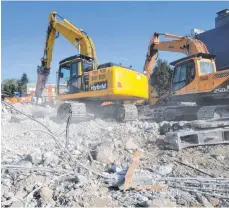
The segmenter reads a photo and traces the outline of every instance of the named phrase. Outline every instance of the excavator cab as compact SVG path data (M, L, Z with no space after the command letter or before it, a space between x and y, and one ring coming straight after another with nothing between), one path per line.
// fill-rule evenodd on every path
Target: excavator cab
M199 53L197 54L180 59L174 62L170 63L170 65L174 66L174 67L172 79L171 85L172 83L171 90L173 94L175 94L191 92L196 92L200 91L200 83L203 79L208 80L208 75L216 72L215 61L214 63L215 55L200 53Z
M89 87L89 79L88 72L93 70L94 66L94 63L92 58L82 55L75 55L77 56L72 56L65 59L59 62L58 81L58 85L57 90L58 94L70 94L88 91Z

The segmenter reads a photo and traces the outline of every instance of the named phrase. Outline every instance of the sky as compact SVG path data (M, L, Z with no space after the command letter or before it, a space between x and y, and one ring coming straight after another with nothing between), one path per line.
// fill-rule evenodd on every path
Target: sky
M127 67L131 65L133 69L142 72L149 42L154 32L169 33L179 35L186 35L191 33L191 29L195 28L209 30L215 28L215 22L216 12L224 9L229 8L229 2L126 2L9 2L3 1L2 3L2 21L1 46L2 54L1 79L12 78L20 78L23 72L27 73L30 82L36 82L37 75L36 71L43 53L49 14L51 11L55 11L61 16L72 22L75 26L84 30L92 39L95 45L98 58L100 63L104 63L108 62L119 63ZM65 39L60 35L55 41L52 61L51 66L51 72L49 78L49 83L56 83L56 73L59 61L69 56L78 54L78 51ZM159 52L159 58L170 62L182 57L182 54L163 52Z

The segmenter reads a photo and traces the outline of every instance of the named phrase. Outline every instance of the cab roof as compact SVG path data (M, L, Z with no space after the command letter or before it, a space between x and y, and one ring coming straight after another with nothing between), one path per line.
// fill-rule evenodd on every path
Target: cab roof
M59 64L62 64L68 61L74 60L74 59L78 58L82 58L86 60L91 61L94 59L90 57L85 55L78 54L78 55L71 56L64 59L59 62Z
M216 55L210 54L200 53L198 53L196 54L182 58L170 63L170 65L174 66L178 63L182 62L191 58L200 57L208 59L215 59L216 57Z
M71 61L78 58L82 58L88 61L93 61L93 57L92 59L91 57L79 54L77 55L71 56L64 59L59 62L59 65L63 64L63 63ZM135 70L134 69L120 65L115 63L109 62L108 63L100 64L98 67L98 69L100 69L108 67L117 66L131 70Z

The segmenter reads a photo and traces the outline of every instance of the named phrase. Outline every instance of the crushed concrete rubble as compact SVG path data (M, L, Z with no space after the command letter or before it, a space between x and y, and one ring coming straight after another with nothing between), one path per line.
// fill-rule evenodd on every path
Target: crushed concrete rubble
M34 106L27 104L15 104L13 107L31 116L44 125L44 126L17 112L11 107L2 104L1 164L2 168L1 183L1 207L58 207L62 206L73 207L110 207L119 206L128 207L132 206L149 207L180 207L184 206L207 207L229 207L229 201L229 174L229 145L202 146L183 149L179 151L167 150L160 147L165 136L160 134L160 124L149 121L137 121L122 123L109 119L105 120L97 119L71 124L69 131L69 145L66 151L65 146L65 134L66 122L56 122L53 118L56 114L56 108ZM139 186L156 185L168 185L168 189L156 191L146 189L138 190L131 188L124 192L122 187L125 182L125 175L132 162L134 151L143 151L140 163L133 176L133 185ZM197 169L204 170L204 172L196 171ZM187 164L196 169L181 164Z

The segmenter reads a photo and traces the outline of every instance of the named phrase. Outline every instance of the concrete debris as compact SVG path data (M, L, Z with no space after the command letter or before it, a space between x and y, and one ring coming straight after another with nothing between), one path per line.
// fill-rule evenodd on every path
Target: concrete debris
M43 200L47 203L55 204L55 203L52 197L53 197L53 190L52 190L49 188L45 186L46 187L42 187L40 190L40 195Z
M173 166L173 164L169 164L167 165L162 165L157 168L156 172L162 176L164 176L170 174L172 172L174 164Z
M132 150L130 149L134 150L137 150L139 147L134 143L132 138L128 139L125 145L125 148L128 150Z
M185 199L181 198L178 198L176 202L178 205L185 206L185 208L188 204L188 203Z
M26 156L25 160L31 161L30 162L34 165L36 165L41 163L43 159L42 158L42 154L41 150L37 149L35 150L30 154Z
M211 196L209 200L210 204L214 207L216 207L220 206L220 200L216 198L212 197Z
M5 191L3 195L6 199L8 199L12 198L14 194L11 192L9 192Z
M133 134L137 133L138 129L135 127L130 127L128 130L127 128L128 132L127 130L128 133Z
M103 163L108 164L115 161L116 159L115 151L114 149L114 145L112 141L104 141L104 142L100 144L97 148L95 155L96 155L95 159L100 162Z
M13 202L10 207L20 208L24 207L24 205L22 201L20 200L17 200L13 201Z
M204 206L205 207L209 207L210 208L215 206L211 206L213 205L207 200L208 199L203 196L202 197L202 203Z
M112 206L112 202L110 201L106 198L101 197L97 196L92 196L89 203L90 203L90 206L99 207L110 207Z
M222 162L224 161L225 157L226 156L220 155L216 155L216 159Z
M178 150L178 151L184 148L199 146L207 145L220 144L229 144L229 129L227 128L213 128L213 129L193 130L185 131L181 130L183 131L170 132L166 133L166 137L165 142L168 149Z
M210 207L229 206L228 193L219 190L229 189L228 181L218 182L224 178L228 178L229 172L228 166L229 162L229 145L204 146L182 149L182 151L174 151L166 149L161 149L162 141L164 141L166 132L188 127L185 122L179 122L179 125L165 122L158 124L152 121L135 121L123 123L119 123L111 119L97 119L71 124L69 131L69 146L68 151L64 149L65 143L65 134L66 122L56 122L53 118L56 114L56 108L33 106L29 104L14 104L15 108L29 115L33 115L37 122L21 114L10 107L2 105L2 118L1 149L2 153L1 198L2 207L91 207L137 207L168 207L191 206L196 207L205 206ZM141 188L131 188L123 192L126 173L133 160L133 154L136 150L144 152L137 168L134 172L131 185ZM215 175L222 178L213 181ZM164 125L164 134L160 129ZM199 178L193 182L192 178ZM167 188L161 189L162 185ZM183 165L187 163L190 167ZM54 140L53 135L58 139Z
M11 187L11 183L12 181L8 178L2 178L1 183L1 184L5 186L6 189L6 187L9 188Z
M138 202L137 203L138 206L144 207L148 207L149 206L148 202L149 200L147 199L149 198L143 195L141 195L139 194L137 198Z
M58 157L52 152L50 151L46 152L45 152L42 157L44 162L42 163L46 166L49 165L53 166L53 167L57 165L59 161Z
M151 202L150 200L149 207L177 207L177 204L176 203L171 201L172 200L166 199L162 199L158 198L160 199L153 199Z
M196 206L198 202L196 201L195 196L194 196L187 192L185 192L181 193L182 194L176 196L175 199L176 197L176 203L180 205L187 206Z
M21 166L22 167L31 168L33 166L31 162L26 159L22 159L24 160L21 160L17 163L15 164Z

